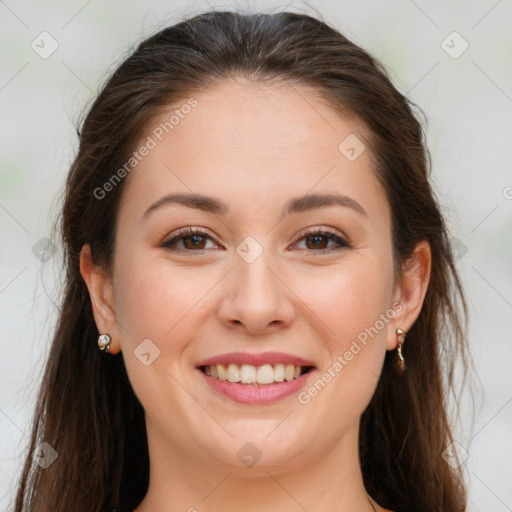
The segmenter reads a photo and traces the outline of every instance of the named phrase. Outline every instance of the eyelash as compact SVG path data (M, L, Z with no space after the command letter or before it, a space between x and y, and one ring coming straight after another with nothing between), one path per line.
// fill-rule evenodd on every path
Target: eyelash
M300 234L298 239L292 244L294 245L304 239L313 237L314 236L322 236L326 237L331 241L335 242L340 245L334 248L330 248L321 250L316 250L306 249L307 254L320 255L344 249L352 248L351 244L333 232L326 229L309 228ZM201 252L208 249L200 249L196 251L187 249L178 249L171 247L181 240L195 236L199 236L213 240L207 233L196 228L185 228L176 232L176 235L169 239L162 242L161 247L172 251L185 252Z

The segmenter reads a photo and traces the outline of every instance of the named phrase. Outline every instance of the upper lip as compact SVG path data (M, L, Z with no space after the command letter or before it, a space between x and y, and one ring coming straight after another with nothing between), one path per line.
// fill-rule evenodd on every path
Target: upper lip
M261 366L267 364L275 365L276 364L292 364L296 366L315 366L313 362L304 359L297 356L280 352L249 353L245 352L233 352L215 356L197 363L196 368L203 366L210 366L218 364L228 365L230 363L239 365L244 364L249 364L255 366Z

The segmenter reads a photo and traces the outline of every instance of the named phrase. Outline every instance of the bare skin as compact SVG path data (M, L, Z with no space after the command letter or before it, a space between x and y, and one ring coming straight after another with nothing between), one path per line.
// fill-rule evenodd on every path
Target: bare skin
M396 328L408 330L418 317L428 285L431 252L427 243L418 244L409 270L399 282L393 274L390 209L384 192L375 176L368 148L352 162L337 147L350 133L365 141L365 132L360 124L340 117L308 89L283 85L257 86L231 81L194 96L199 104L138 164L128 177L120 208L113 273L109 274L91 262L89 246L82 248L81 271L91 295L98 331L112 334L112 354L122 351L130 381L145 410L150 456L150 485L146 496L135 512L199 511L204 512L344 511L379 512L386 510L369 498L363 484L358 451L359 419L374 393L386 351L397 349ZM385 314L385 324L320 392L304 405L295 394L269 404L239 404L211 389L194 365L200 360L234 351L257 353L276 350L314 361L316 380L341 356L364 329L374 325ZM331 205L282 217L281 210L288 200L307 194L340 194L358 202L364 213L350 206ZM166 194L191 192L217 198L229 207L228 214L213 213L173 203L143 213ZM159 348L159 356L147 367L133 352L145 338ZM249 236L263 249L258 258L248 264L235 250ZM194 227L206 234L178 241L173 247L161 247L179 228ZM236 454L249 442L261 458L248 468ZM351 244L348 248L331 238L313 233L325 229ZM142 140L175 109L173 104L150 127Z

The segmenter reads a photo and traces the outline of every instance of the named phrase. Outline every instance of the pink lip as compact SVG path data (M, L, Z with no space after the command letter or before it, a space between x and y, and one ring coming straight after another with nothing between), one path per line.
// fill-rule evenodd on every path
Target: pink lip
M265 364L269 364L273 365L281 363L282 364L293 364L296 366L315 366L313 362L289 354L277 352L269 352L254 354L243 352L233 352L212 357L196 364L196 368L203 366L210 366L218 364L222 364L227 365L231 363L240 365L243 364L249 364L255 366L261 366Z
M289 382L285 381L280 383L259 387L250 385L243 385L220 380L207 375L199 369L197 371L200 373L210 387L217 392L239 403L255 405L258 404L266 404L273 403L297 392L306 385L307 381L311 378L311 374L315 373L315 370L311 370L298 378ZM223 364L221 363L212 363L215 364Z

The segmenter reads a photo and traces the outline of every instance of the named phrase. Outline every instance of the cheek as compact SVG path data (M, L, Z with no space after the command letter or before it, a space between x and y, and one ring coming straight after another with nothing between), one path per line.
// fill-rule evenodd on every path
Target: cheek
M387 263L374 261L371 257L361 259L336 268L326 269L309 275L308 279L303 279L300 285L301 295L308 306L316 315L323 327L323 340L330 340L330 350L347 350L353 340L364 337L361 333L378 323L379 337L385 338L385 332L379 319L385 314L389 307L392 289L392 281L389 275L389 269L385 269Z
M319 318L317 325L323 325L322 348L326 355L317 379L299 398L300 403L312 403L316 411L327 411L331 419L343 431L360 416L368 404L375 390L381 370L386 350L386 335L388 322L392 317L386 314L389 308L390 284L380 277L377 268L370 266L354 267L344 271L340 271L324 277L320 287L310 285L304 292L312 297L311 308Z
M168 350L169 344L166 340L173 339L172 349L179 348L179 339L186 339L187 326L193 317L201 312L203 303L207 303L205 295L217 280L213 272L206 273L197 268L181 268L159 257L153 259L142 252L133 251L130 256L120 260L116 266L118 279L115 284L116 314L119 321L129 333L125 333L135 344L146 338L153 340L162 349ZM173 329L179 329L180 337L173 336Z
M164 389L176 392L178 388L172 375L180 375L182 354L189 342L193 338L198 326L197 315L203 311L201 299L212 285L199 274L189 269L187 271L170 265L167 261L157 258L151 259L149 254L134 250L129 255L116 261L115 291L116 316L120 326L121 349L133 389L146 410L154 411L161 407L162 401L174 403L176 395L165 396L154 391ZM144 361L144 353L150 354Z
M138 265L135 258L119 269L119 275L123 276L118 282L116 288L116 314L119 322L125 326L134 342L142 338L154 339L159 337L164 325L172 321L172 316L177 313L175 304L170 301L171 297L168 287L162 285L160 273L155 267Z

